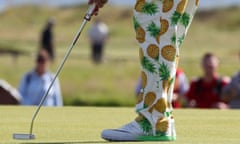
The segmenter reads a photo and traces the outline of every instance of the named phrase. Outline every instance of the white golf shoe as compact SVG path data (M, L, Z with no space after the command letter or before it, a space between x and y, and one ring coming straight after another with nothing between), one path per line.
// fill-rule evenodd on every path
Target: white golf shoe
M169 125L168 130L166 133L158 133L154 135L151 133L144 131L144 130L140 125L138 122L134 121L132 122L127 124L120 128L116 129L111 129L103 130L102 135L101 135L103 139L110 141L172 141L176 139L176 135L175 130L173 125ZM174 124L174 121L170 123Z

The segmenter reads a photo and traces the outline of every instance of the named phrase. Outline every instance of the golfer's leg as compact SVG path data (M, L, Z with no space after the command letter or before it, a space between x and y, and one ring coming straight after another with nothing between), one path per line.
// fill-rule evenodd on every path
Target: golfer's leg
M138 101L136 105L136 110L139 115L136 120L118 129L108 130L103 131L102 136L104 139L118 141L145 140L143 141L152 140L160 141L163 140L173 140L176 138L171 102L172 102L173 86L177 64L177 53L179 50L179 45L176 40L179 23L189 2L186 0L137 0L134 12L134 25L136 32L136 37L140 47L140 57L142 72L142 87L141 92L138 97Z
M177 43L178 47L180 47L187 34L187 33L192 21L198 6L199 0L189 0L184 12L177 26L177 31L176 35L172 40ZM176 62L176 66L178 66L178 61L180 56L180 52L178 48L176 56L177 57Z
M176 39L175 39L177 44L178 44L179 48L180 47L187 33L194 16L195 13L197 9L199 1L197 0L189 0L189 1L182 16L180 21L177 26L177 30Z
M151 133L155 136L164 136L169 139L175 139L174 118L173 120L171 101L172 103L173 85L177 66L179 47L179 42L175 39L179 38L177 33L185 35L181 40L181 43L185 37L186 31L190 24L194 13L191 9L196 9L195 0L185 0L163 1L163 3L153 0L148 6L157 4L160 11L154 16L142 11L138 11L138 7L140 4L140 0L136 6L136 10L134 14L134 22L137 35L137 39L140 45L140 57L142 68L142 89L138 99L138 103L135 108L140 115L136 120L147 134ZM184 19L186 14L185 12L187 9L191 18ZM178 32L178 27L183 27L180 32ZM194 7L192 4L194 1ZM155 32L159 30L159 33Z

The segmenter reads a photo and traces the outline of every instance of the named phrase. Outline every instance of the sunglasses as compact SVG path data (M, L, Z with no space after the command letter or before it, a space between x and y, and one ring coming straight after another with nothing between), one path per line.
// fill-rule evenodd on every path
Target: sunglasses
M41 55L37 57L36 61L39 63L45 63L48 59L43 56L42 57Z

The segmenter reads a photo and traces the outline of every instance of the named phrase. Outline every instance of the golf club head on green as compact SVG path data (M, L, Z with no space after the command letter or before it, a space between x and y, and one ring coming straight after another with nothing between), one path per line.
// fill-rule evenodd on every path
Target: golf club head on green
M13 139L26 140L28 140L35 139L35 135L32 134L33 126L34 121L47 96L53 84L61 70L71 51L73 47L76 43L87 21L90 21L92 15L95 9L96 5L94 2L93 4L91 4L84 18L84 20L81 25L81 26L78 31L72 43L68 49L66 54L65 54L64 58L58 68L56 74L51 83L47 91L42 98L40 103L37 108L37 109L34 114L32 118L30 129L30 130L29 134L25 134L15 133L13 135Z
M26 140L28 140L35 139L35 135L31 134L21 134L17 133L19 134L16 133L14 134L13 135L13 139Z

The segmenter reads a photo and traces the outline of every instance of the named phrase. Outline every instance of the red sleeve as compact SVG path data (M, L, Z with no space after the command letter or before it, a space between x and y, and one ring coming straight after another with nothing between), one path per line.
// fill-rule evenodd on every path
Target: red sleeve
M190 84L190 86L188 91L186 95L187 99L190 100L195 99L195 93L196 89L195 91L196 87L196 81L192 81Z
M222 80L222 85L223 87L227 85L229 82L224 80Z
M221 92L223 90L225 86L229 84L229 81L223 80L221 82ZM223 102L227 104L226 100L225 102L221 97L219 101Z

